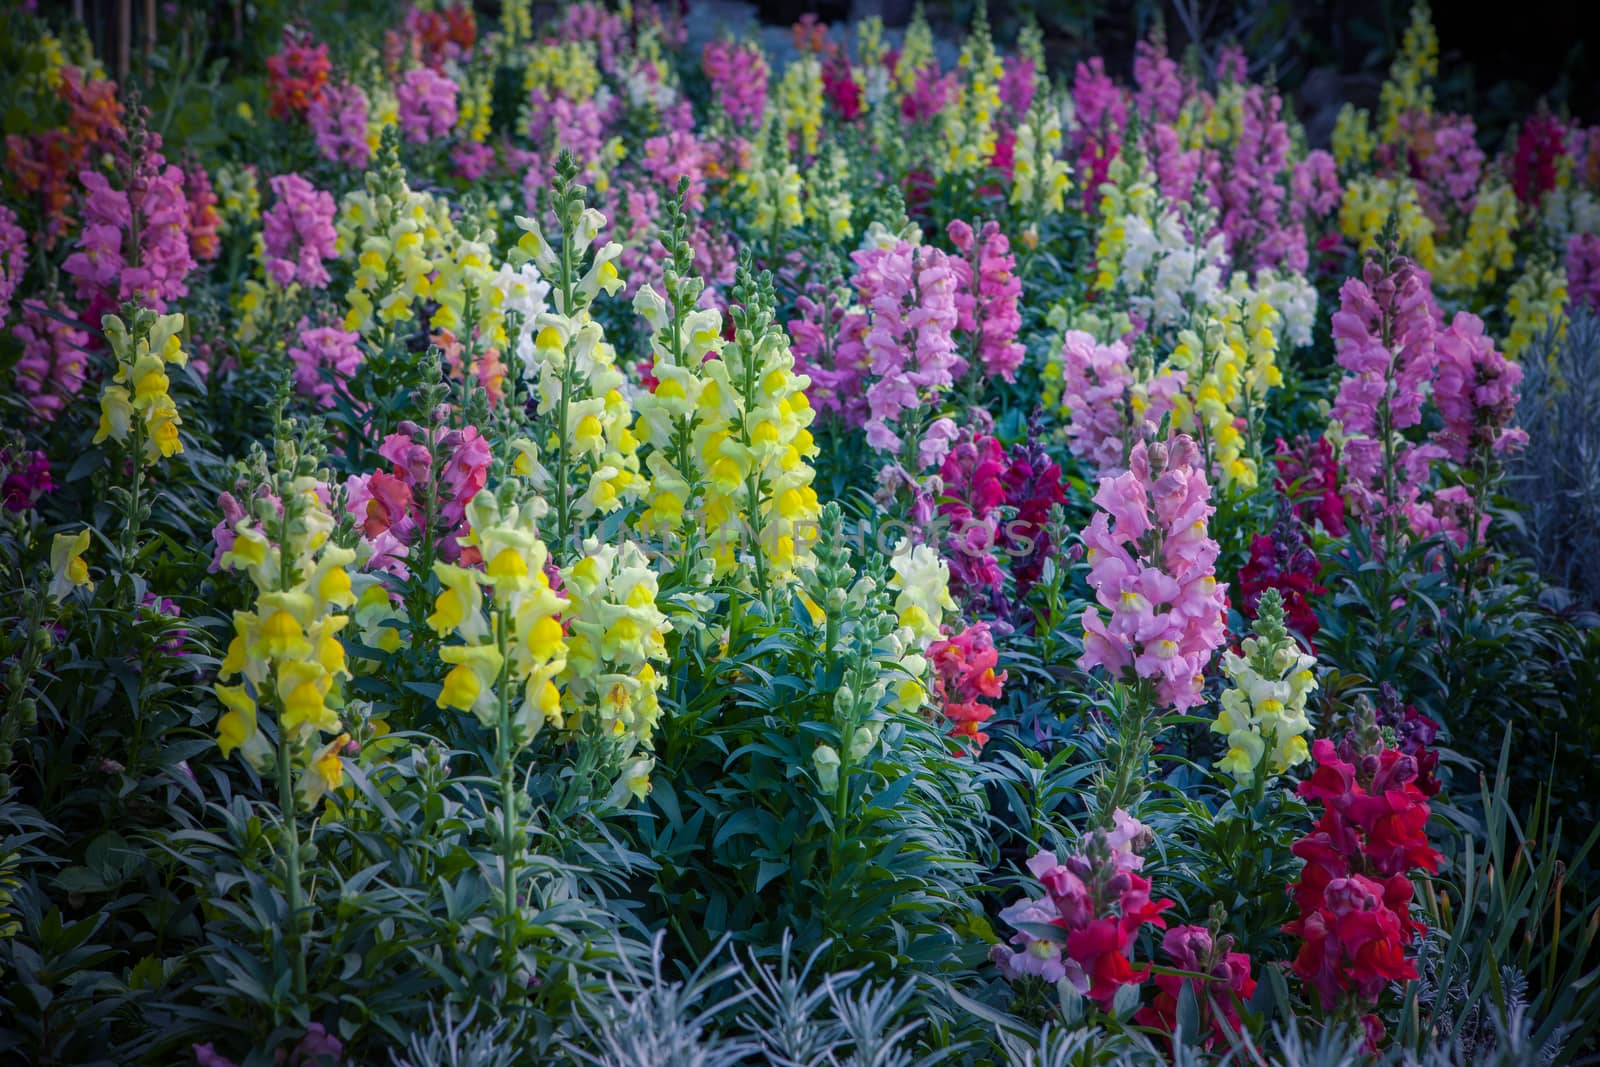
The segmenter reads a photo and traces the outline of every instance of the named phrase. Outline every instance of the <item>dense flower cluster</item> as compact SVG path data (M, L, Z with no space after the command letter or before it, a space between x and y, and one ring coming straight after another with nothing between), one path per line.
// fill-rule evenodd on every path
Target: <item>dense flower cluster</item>
M335 258L337 235L334 225L335 205L331 194L314 186L298 174L285 174L272 177L268 183L276 200L262 215L262 232L268 277L281 288L297 284L313 289L325 287L331 279L323 261Z
M950 723L949 735L970 742L973 748L980 748L989 740L981 725L994 716L994 706L983 702L1000 699L1007 671L996 672L998 655L988 623L978 622L954 636L935 641L928 648L927 657L933 668L933 695L935 705Z
M149 145L132 162L123 188L113 187L104 174L87 170L80 175L84 193L83 211L84 221L76 249L61 267L77 280L77 296L87 307L87 322L131 299L159 312L189 291L185 280L195 265L189 241L190 207L184 189L183 171L167 163L157 149L158 138L149 134Z
M995 222L987 222L977 234L965 223L958 220L949 224L948 233L955 248L966 257L957 267L959 328L971 336L976 359L968 359L988 376L1013 381L1025 354L1024 346L1016 339L1022 320L1017 308L1022 284L1015 274L1015 259L1007 239Z
M1252 998L1257 984L1253 974L1250 955L1232 950L1232 939L1226 935L1219 937L1206 927L1187 925L1167 929L1162 939L1162 950L1174 968L1200 977L1185 977L1161 972L1153 978L1158 991L1151 1004L1137 1012L1134 1021L1169 1034L1177 1030L1180 1000L1186 985L1192 993L1199 1011L1200 1041L1205 1048L1231 1048L1243 1026L1238 1009Z
M28 262L27 236L17 223L17 214L0 204L0 327L4 326L11 309L12 300L26 270Z
M377 451L392 466L389 470L351 476L345 483L345 507L357 523L364 540L365 565L405 576L409 548L424 536L435 545L437 555L447 562L455 562L467 551L469 531L466 526L467 506L486 486L491 452L487 442L474 426L430 432L408 421L400 424L397 432L386 436ZM430 516L434 527L426 529Z
M1246 618L1256 619L1262 595L1268 590L1275 590L1280 600L1285 621L1290 629L1313 648L1320 625L1311 603L1312 598L1325 594L1328 590L1319 583L1321 564L1303 527L1291 508L1286 508L1267 534L1257 534L1251 540L1249 558L1240 571L1241 610Z
M107 315L102 325L116 363L114 373L101 392L100 423L92 443L98 444L108 439L127 444L139 451L138 462L153 463L183 451L178 429L182 421L170 391L166 366L184 364L187 359L179 337L186 324L182 314L157 316L142 310L131 326L115 315Z
M1314 657L1304 653L1286 627L1283 603L1275 590L1268 589L1258 601L1253 637L1244 638L1239 653L1224 652L1221 669L1229 682L1221 697L1221 709L1211 729L1227 739L1228 751L1217 766L1245 785L1260 777L1280 774L1308 759L1305 736L1313 727L1306 715L1306 697L1317 687Z
M332 69L326 43L313 43L309 36L287 27L284 34L280 51L266 59L270 111L274 118L284 119L304 115L309 107L320 97Z
M1143 824L1118 808L1111 830L1097 829L1084 836L1078 852L1061 860L1052 852L1040 852L1028 861L1028 870L1046 890L1043 899L1023 899L1003 910L1000 917L1019 931L1009 939L1015 950L996 944L990 957L1012 982L1031 974L1052 983L1067 980L1078 992L1108 1009L1122 987L1141 983L1149 976L1148 968L1135 969L1129 956L1140 930L1147 925L1165 927L1161 914L1173 906L1173 901L1152 899L1150 881L1138 873L1144 863L1140 853L1154 838Z
M81 390L85 383L89 358L87 333L73 326L67 308L59 304L47 305L35 300L23 301L21 319L11 332L22 343L22 351L15 367L17 394L26 399L31 413L41 421L52 421Z
M1417 761L1394 748L1380 746L1357 749L1350 740L1340 746L1319 738L1311 748L1317 770L1300 786L1300 794L1324 809L1316 827L1292 848L1306 863L1292 893L1301 915L1283 929L1302 940L1292 968L1317 994L1325 1012L1346 1003L1369 1012L1389 983L1417 978L1416 966L1406 953L1425 928L1410 914L1413 870L1438 871L1441 856L1427 842L1426 826L1431 808L1417 784ZM1365 1020L1370 1041L1382 1034L1382 1024L1370 1013Z
M865 426L868 445L895 456L912 445L917 468L939 464L954 433L915 423L966 370L953 333L961 321L957 297L960 277L953 258L935 248L900 239L885 247L868 247L851 256L858 267L853 282L862 311L845 319L837 349L836 365L863 367L871 382L864 387L869 413Z
M1224 636L1224 586L1217 583L1212 570L1219 548L1207 533L1210 490L1194 441L1181 435L1168 443L1134 445L1128 472L1102 478L1094 499L1099 509L1082 535L1090 567L1089 582L1098 602L1083 611L1084 652L1079 664L1085 669L1103 665L1115 678L1130 675L1153 682L1159 703L1183 711L1200 702L1204 670Z
M458 115L458 88L454 81L428 67L408 71L396 87L400 125L409 141L420 143L436 140L445 136L456 126Z
M217 725L219 747L225 757L237 752L261 769L267 764L272 746L259 727L262 710L269 706L277 715L279 759L289 759L299 772L299 799L308 808L343 784L342 751L351 739L340 722L341 681L351 676L340 634L350 618L344 613L355 601L349 569L356 553L329 540L335 521L324 500L326 489L308 477L299 477L290 486L290 498L280 498L263 487L243 507L225 495L218 541L220 568L245 574L256 589L254 608L233 613L234 631L214 687L224 712Z

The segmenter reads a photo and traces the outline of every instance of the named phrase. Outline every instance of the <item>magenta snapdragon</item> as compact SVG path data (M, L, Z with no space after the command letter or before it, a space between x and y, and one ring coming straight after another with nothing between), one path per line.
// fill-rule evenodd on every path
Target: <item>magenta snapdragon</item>
M458 117L457 98L458 90L454 81L428 67L408 71L396 88L400 126L410 142L424 143L444 137L454 128Z
M1573 305L1587 304L1592 310L1600 311L1600 234L1575 234L1568 241L1565 254L1565 263L1569 298Z
M1393 256L1385 266L1375 254L1364 265L1362 277L1347 280L1340 290L1341 307L1331 319L1337 362L1346 371L1331 410L1344 438L1341 460L1350 510L1365 521L1389 521L1392 534L1394 517L1413 509L1433 456L1443 450L1410 445L1399 434L1421 422L1424 389L1432 374L1440 314L1432 297L1427 273L1403 256Z
M329 86L309 105L307 116L319 152L324 159L354 168L364 168L371 159L371 148L367 140L369 101L363 89L352 82L334 86Z
M965 259L951 261L957 277L958 328L974 336L973 348L984 375L1012 382L1025 356L1025 348L1017 339L1021 326L1019 303L1022 283L1015 273L1016 261L1006 236L993 221L985 222L977 235L971 226L959 219L949 223L947 232L953 244Z
M1518 404L1522 367L1506 359L1485 332L1480 318L1467 312L1457 312L1449 328L1437 335L1432 397L1444 424L1433 436L1457 463L1465 463L1473 452L1484 451L1495 454L1521 447L1528 441L1526 432L1511 426Z
M702 68L709 82L715 102L737 130L753 130L759 127L765 115L767 100L768 70L764 52L758 47L720 38L707 44L702 53Z
M1062 403L1071 412L1067 433L1071 454L1088 463L1101 475L1121 470L1128 445L1130 419L1130 391L1134 382L1128 347L1120 341L1108 345L1100 344L1087 332L1072 330L1064 335L1061 357L1064 378Z
M1075 173L1083 176L1082 185L1085 205L1092 208L1098 201L1100 187L1106 179L1111 161L1120 151L1122 134L1127 122L1127 98L1106 73L1103 60L1097 56L1076 65L1072 94L1076 123L1071 135Z
M309 289L322 289L331 279L322 262L336 257L337 232L334 226L335 204L330 193L317 189L299 174L275 175L268 183L277 200L262 216L267 274L278 286L286 287L297 282Z
M1242 268L1304 270L1309 262L1304 228L1287 203L1287 191L1280 177L1287 167L1290 145L1288 126L1282 116L1282 97L1255 85L1246 90L1241 100L1239 141L1230 155L1212 154L1207 157L1205 171L1214 206L1219 210L1221 230L1234 263Z
M1143 40L1136 44L1133 66L1133 78L1136 88L1134 95L1135 110L1145 121L1171 124L1177 120L1185 99L1193 93L1193 87L1187 84L1178 63L1169 56L1164 39L1159 38Z
M86 332L71 325L69 308L58 302L50 306L29 298L23 302L21 320L12 328L13 335L23 344L22 352L15 366L15 389L27 400L34 415L43 421L52 421L83 388L89 359L87 349L89 338Z
M25 273L28 262L28 246L26 233L17 223L17 215L10 209L0 204L0 327L4 326L11 308L11 300Z
M1099 509L1082 535L1090 564L1089 581L1098 605L1085 609L1082 669L1103 666L1116 678L1154 681L1158 701L1181 712L1200 703L1204 669L1225 638L1225 587L1214 579L1214 564L1220 549L1207 530L1210 490L1198 448L1190 437L1181 435L1165 443L1135 443L1126 473L1102 478L1094 499Z
M1475 124L1470 116L1446 115L1435 120L1431 138L1433 148L1420 160L1423 182L1421 189L1425 204L1438 221L1446 221L1444 209L1446 204L1462 215L1471 214L1486 154L1477 146Z
M294 366L293 376L297 390L325 409L333 408L335 401L335 383L324 371L331 371L338 380L352 377L362 363L362 354L358 344L359 334L332 326L310 328L307 319L301 319L297 330L298 340L287 349Z
M134 301L161 312L170 302L188 294L186 279L195 266L188 235L190 216L182 169L167 164L157 149L160 139L150 133L148 146L131 164L127 187L115 189L104 174L86 170L79 175L85 192L83 204L84 221L77 248L61 268L76 278L78 298L85 303L84 322L96 322L124 301Z

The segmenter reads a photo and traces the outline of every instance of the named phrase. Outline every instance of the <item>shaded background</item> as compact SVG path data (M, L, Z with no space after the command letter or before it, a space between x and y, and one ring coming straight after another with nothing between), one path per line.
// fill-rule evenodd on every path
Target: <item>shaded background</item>
M990 0L987 7L998 37L1009 42L1024 15L1031 12L1044 30L1052 70L1069 73L1073 62L1087 54L1103 54L1113 75L1130 75L1134 43L1159 24L1165 29L1172 52L1179 56L1197 36L1211 47L1232 38L1246 45L1256 73L1273 73L1283 87L1294 92L1313 141L1324 139L1341 102L1375 106L1380 85L1409 18L1411 0L1256 0L1242 4L1209 0L1136 0L1132 4L1093 0ZM1532 2L1493 8L1473 3L1436 3L1431 11L1440 39L1439 109L1473 113L1486 147L1496 147L1513 123L1543 102L1551 108L1595 121L1600 110L1600 86L1587 30L1600 23L1600 13L1582 17L1578 2ZM690 6L694 19L716 19L721 12L744 6L768 25L786 26L809 10L831 23L877 14L891 26L903 25L911 15L913 0L764 0L750 5L708 0ZM977 8L973 0L924 0L929 20L954 42Z

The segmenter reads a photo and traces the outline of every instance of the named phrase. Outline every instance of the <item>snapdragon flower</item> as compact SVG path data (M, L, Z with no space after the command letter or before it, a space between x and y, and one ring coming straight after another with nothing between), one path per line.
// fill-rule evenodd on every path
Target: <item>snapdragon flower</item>
M966 369L953 334L960 321L957 299L958 274L949 256L935 248L913 244L902 237L889 247L866 247L851 255L857 267L853 283L865 315L847 321L836 359L847 365L865 365L873 379L865 390L870 414L866 424L868 445L896 455L906 446L901 434L920 409L935 406ZM947 445L924 435L916 457L918 467L940 463Z
M11 308L11 301L26 271L28 260L28 246L27 235L17 223L17 216L10 208L0 205L0 328L4 327Z
M707 43L702 52L702 68L710 84L714 100L722 113L737 130L755 130L765 119L769 71L764 53L758 45L738 43L725 38L719 38Z
M183 451L178 429L182 420L170 393L166 365L182 365L187 359L179 336L186 323L182 314L156 316L142 309L130 328L119 316L107 315L102 324L117 365L111 378L102 390L100 423L92 442L98 444L108 439L123 443L134 441L140 463L153 463Z
M1109 1010L1122 987L1141 984L1149 976L1149 967L1134 969L1130 956L1140 931L1147 925L1165 928L1161 914L1173 906L1172 900L1152 900L1150 881L1138 873L1144 862L1139 853L1153 842L1152 831L1120 809L1115 810L1111 829L1099 828L1085 835L1078 852L1063 859L1046 850L1028 860L1028 872L1042 884L1046 894L1040 899L1024 898L1002 910L1000 917L1018 931L1008 941L1016 950L997 943L989 956L1009 982L1033 975L1053 984L1065 980L1080 994Z
M562 693L557 683L568 662L569 647L561 616L571 602L551 588L548 551L536 533L535 510L501 506L493 493L482 489L467 503L463 540L481 562L482 570L439 561L433 569L442 586L427 624L442 637L461 640L441 647L440 658L450 666L437 699L438 706L471 713L488 728L508 727L517 746L526 745L546 724L559 729L565 724Z
M1310 758L1305 736L1313 729L1305 710L1308 694L1317 687L1314 657L1304 652L1285 626L1283 602L1277 590L1270 587L1260 595L1252 635L1241 642L1241 654L1224 652L1222 670L1230 683L1221 696L1221 708L1210 730L1226 737L1228 750L1218 766L1246 786L1262 775L1279 775Z
M1564 336L1568 295L1567 277L1561 266L1536 260L1509 287L1506 302L1506 314L1510 324L1503 348L1505 355L1512 360L1519 360L1526 351L1553 328Z
M37 300L23 300L21 320L12 327L12 333L23 346L15 367L15 386L19 395L26 399L33 415L42 421L53 421L81 390L85 382L88 363L88 334L72 325L68 309L61 304L47 305Z
M984 375L1014 382L1016 371L1025 357L1025 347L1016 339L1022 323L1018 307L1022 283L1015 273L1016 261L1007 238L994 221L986 222L978 233L962 220L953 220L947 230L953 245L966 258L951 261L957 277L958 328L971 336L969 371L980 368Z
M1089 582L1098 602L1083 611L1084 651L1079 664L1085 670L1102 665L1116 678L1130 677L1151 681L1162 704L1183 711L1200 703L1204 669L1225 635L1225 587L1216 582L1212 568L1220 548L1207 532L1207 520L1214 511L1199 451L1191 438L1181 435L1166 443L1133 445L1127 472L1102 478L1094 499L1099 508L1083 534L1090 569Z
M458 116L458 87L452 79L427 67L407 71L395 88L399 111L399 123L408 140L414 143L424 143L443 138L455 127Z
M342 612L355 602L349 569L356 553L329 541L335 522L323 499L325 489L310 475L299 475L287 483L287 497L258 492L229 528L231 545L220 557L221 568L246 575L256 589L254 608L234 613L234 632L213 688L225 710L217 725L219 746L225 759L236 751L260 769L266 765L271 747L259 728L259 713L268 705L278 713L279 760L290 759L301 771L300 801L308 808L343 783L339 753L348 738L339 719L340 680L351 676L339 635L350 618ZM329 745L321 740L330 733L338 738Z
M297 283L309 290L321 289L331 280L323 261L335 258L338 235L334 226L335 204L330 193L316 188L299 174L276 175L268 181L276 200L262 215L262 233L268 276L281 288Z
M348 83L327 86L308 108L307 116L319 153L324 159L352 168L364 168L370 162L372 151L368 141L369 101L367 94L358 84Z

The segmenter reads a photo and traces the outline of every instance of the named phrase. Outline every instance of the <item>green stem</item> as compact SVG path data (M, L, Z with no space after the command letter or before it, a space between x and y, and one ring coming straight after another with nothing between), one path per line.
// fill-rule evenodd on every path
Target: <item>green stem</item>
M307 993L306 964L301 945L300 924L302 901L299 834L292 778L292 741L288 731L280 725L277 771L280 811L286 831L286 886L288 901L288 912L284 943L293 965L293 993L297 1005L304 1005Z
M561 387L557 413L558 447L558 463L556 481L558 545L565 548L570 530L570 510L569 471L570 451L568 435L569 407L572 384L572 368L567 343L563 343ZM572 232L563 218L563 235L561 253L560 282L563 302L562 313L572 319L574 314L571 246Z
M507 996L512 990L517 947L517 849L515 841L514 790L514 757L510 706L508 640L505 614L497 607L494 622L501 661L497 691L499 715L496 743L501 805L502 923L501 964L505 977Z

